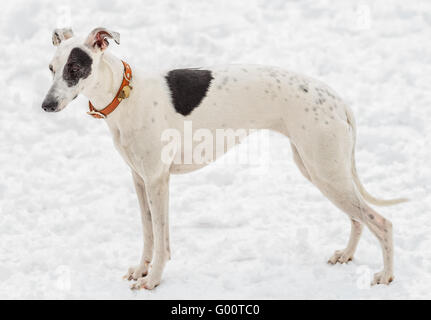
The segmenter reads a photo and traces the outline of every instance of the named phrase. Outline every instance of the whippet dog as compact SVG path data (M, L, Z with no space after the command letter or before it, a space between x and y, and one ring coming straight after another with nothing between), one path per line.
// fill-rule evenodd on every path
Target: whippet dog
M130 268L124 278L137 281L131 287L151 289L159 285L165 265L170 256L168 216L169 178L171 174L186 173L205 166L209 161L202 163L175 162L174 158L185 159L185 148L176 149L172 158L162 161L161 155L166 144L161 137L166 129L174 129L183 134L185 121L193 122L193 132L202 129L209 130L215 137L217 128L269 129L282 133L290 139L294 161L303 175L332 202L349 216L351 221L351 234L346 249L335 251L328 263L346 263L352 259L365 224L380 242L383 254L383 271L375 274L372 284L388 284L394 279L393 262L392 224L367 204L390 205L402 202L407 199L380 200L370 195L359 181L355 166L355 147L356 127L354 117L350 108L335 92L319 81L275 67L236 65L206 68L177 69L150 75L143 70L131 66L107 52L109 38L120 44L120 34L103 28L96 28L86 38L78 39L70 29L54 29L52 40L57 49L49 67L53 76L53 83L42 105L45 111L58 112L81 93L90 99L90 115L105 120L113 137L115 147L130 167L141 211L144 239L142 258L138 266ZM197 144L193 140L191 149Z

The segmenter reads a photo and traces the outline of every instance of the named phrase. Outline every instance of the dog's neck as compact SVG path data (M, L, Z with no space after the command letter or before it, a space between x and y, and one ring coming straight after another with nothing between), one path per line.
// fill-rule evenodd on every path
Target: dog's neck
M94 85L83 92L86 97L91 101L96 110L101 110L111 103L118 91L123 79L123 75L124 67L120 59L108 53L104 53L98 66L93 72L95 73Z

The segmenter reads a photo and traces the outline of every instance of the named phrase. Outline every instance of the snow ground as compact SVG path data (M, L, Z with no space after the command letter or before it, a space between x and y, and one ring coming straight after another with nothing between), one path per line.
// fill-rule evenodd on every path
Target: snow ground
M430 144L431 96L431 3L427 1L286 1L282 0L212 1L120 1L16 1L2 4L0 78L2 101L0 127L0 298L118 298L122 299L207 298L306 298L384 299L391 298L431 298L431 195ZM288 141L277 134L271 134L271 164L261 167L215 163L193 174L172 177L170 210L172 259L166 268L162 284L154 291L131 292L121 277L129 266L138 262L141 250L141 230L138 206L128 169L114 149L105 123L86 116L86 98L80 97L59 114L45 114L39 107L51 81L47 65L54 51L50 40L52 28L71 24L76 33L87 34L94 26L105 26L122 33L122 46L111 45L111 50L133 65L156 67L200 66L229 63L256 63L280 66L318 78L329 84L351 103L358 123L357 162L360 177L370 192L380 197L410 196L411 203L377 209L394 223L396 281L389 286L367 287L368 277L381 268L381 253L376 239L365 230L354 261L346 265L329 266L325 263L334 251L346 245L350 229L349 220L302 177L292 161ZM240 146L229 155L234 156L245 146Z

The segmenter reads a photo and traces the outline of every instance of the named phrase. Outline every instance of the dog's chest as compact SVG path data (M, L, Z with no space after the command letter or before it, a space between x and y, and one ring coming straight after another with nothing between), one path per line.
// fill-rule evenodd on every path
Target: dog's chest
M133 155L131 151L131 147L133 143L136 138L132 136L132 131L123 128L117 125L117 123L110 121L108 125L114 145L116 149L119 153L123 159L132 169L136 169L136 160Z

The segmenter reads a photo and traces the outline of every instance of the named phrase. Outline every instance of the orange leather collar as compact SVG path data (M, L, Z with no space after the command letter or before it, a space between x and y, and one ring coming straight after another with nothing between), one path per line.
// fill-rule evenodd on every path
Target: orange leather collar
M88 114L95 118L101 119L105 119L108 115L114 111L123 99L129 98L130 91L133 88L129 84L132 78L132 71L130 65L123 61L122 62L124 66L123 80L119 89L116 95L110 104L101 110L96 110L89 100L89 110Z

